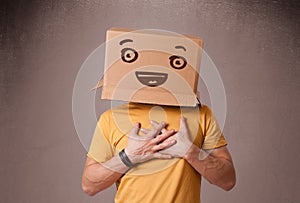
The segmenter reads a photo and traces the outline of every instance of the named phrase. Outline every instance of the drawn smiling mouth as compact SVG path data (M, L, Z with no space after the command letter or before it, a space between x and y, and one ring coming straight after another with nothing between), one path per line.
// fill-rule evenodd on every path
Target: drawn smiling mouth
M142 83L144 85L151 87L155 87L161 85L167 80L168 76L169 75L165 73L151 72L136 71L135 74L140 83Z

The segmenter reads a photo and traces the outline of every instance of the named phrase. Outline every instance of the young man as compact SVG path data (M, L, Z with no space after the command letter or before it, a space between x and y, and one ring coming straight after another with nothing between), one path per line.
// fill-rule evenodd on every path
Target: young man
M230 155L226 147L227 143L215 118L209 108L205 105L195 104L193 99L198 77L198 72L194 67L199 65L200 56L197 46L202 46L202 41L195 39L186 40L181 37L153 32L148 33L142 32L133 33L127 30L112 29L107 38L115 38L107 47L107 58L117 53L120 45L121 57L117 60L106 59L106 72L104 76L103 98L124 100L130 102L107 111L101 115L88 153L82 179L83 190L89 195L93 195L116 183L117 191L115 202L145 203L176 202L200 202L200 189L202 176L211 183L229 191L235 184L235 172ZM147 46L150 51L136 50L142 40L142 47ZM159 51L153 51L152 45L159 47ZM130 47L123 47L125 43L130 43ZM165 47L160 47L162 41ZM178 49L183 55L179 55ZM173 49L169 50L168 45ZM185 54L190 52L195 54Z

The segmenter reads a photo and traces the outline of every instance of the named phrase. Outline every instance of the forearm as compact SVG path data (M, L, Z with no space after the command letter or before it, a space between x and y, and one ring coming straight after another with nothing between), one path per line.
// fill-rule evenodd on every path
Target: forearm
M87 162L91 162L86 164L83 175L82 180L82 187L85 192L90 195L94 195L99 192L107 188L117 181L128 169L128 167L124 165L118 156L116 156L104 163L99 163L95 161L88 158Z
M184 158L193 168L212 184L216 185L222 188L223 189L228 191L234 187L236 181L235 172L232 161L223 157L214 157L213 155L209 154L208 154L204 151L199 149L197 146L193 145L188 152ZM201 157L206 157L203 159L199 158Z
M100 164L93 159L87 158L82 178L82 187L85 192L90 195L93 195L105 189L117 181L129 168L134 166L139 163L143 163L147 161L155 158L164 159L173 158L169 155L161 154L159 151L165 148L168 148L176 143L174 139L168 139L174 134L173 130L166 131L163 133L159 134L165 126L165 122L161 122L161 123L153 125L153 129L144 129L144 135L142 140L139 134L140 128L140 124L136 123L132 129L128 137L128 142L125 150L125 154L121 151L122 154L115 156L106 162Z

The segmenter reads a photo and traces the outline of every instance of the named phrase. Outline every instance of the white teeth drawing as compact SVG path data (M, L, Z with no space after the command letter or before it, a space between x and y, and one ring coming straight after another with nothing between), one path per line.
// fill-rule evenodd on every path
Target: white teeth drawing
M135 74L139 82L144 85L151 87L155 87L161 85L167 80L168 76L169 75L165 73L153 72L136 71Z
M165 78L167 76L163 75L155 75L147 74L149 75L143 74L138 74L138 77L161 77Z

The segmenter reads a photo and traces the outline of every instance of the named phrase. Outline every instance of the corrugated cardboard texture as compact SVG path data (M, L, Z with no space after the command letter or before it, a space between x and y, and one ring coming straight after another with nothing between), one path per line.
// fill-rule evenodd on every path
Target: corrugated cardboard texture
M118 100L145 103L181 106L194 106L198 103L196 96L200 65L202 46L202 40L197 37L189 35L181 35L169 32L156 30L133 30L122 28L113 28L107 31L104 81L102 95L102 99ZM128 55L128 60L124 59Z

